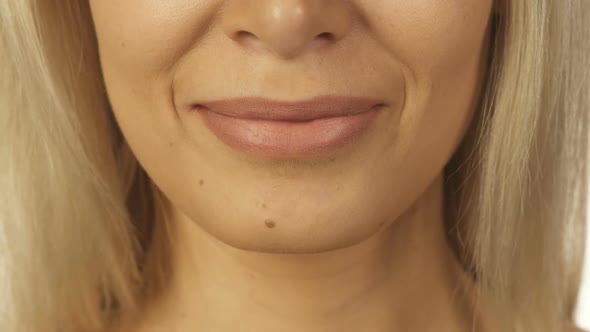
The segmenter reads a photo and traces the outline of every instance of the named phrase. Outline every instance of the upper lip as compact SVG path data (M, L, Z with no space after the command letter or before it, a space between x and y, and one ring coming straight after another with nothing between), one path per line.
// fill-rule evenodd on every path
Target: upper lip
M202 107L214 112L233 117L249 119L279 120L282 121L304 121L327 117L346 116L368 111L380 106L385 106L383 102L374 98L364 97L324 96L321 96L310 99L296 102L287 102L279 101L257 97L247 97L210 101L201 103L193 104L193 108Z

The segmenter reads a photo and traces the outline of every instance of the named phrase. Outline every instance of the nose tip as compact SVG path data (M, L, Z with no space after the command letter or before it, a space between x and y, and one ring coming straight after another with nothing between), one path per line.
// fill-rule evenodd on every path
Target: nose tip
M223 24L224 34L242 47L254 50L266 50L285 58L295 57L309 49L325 47L342 39L349 31L353 22L351 10L346 1L338 0L234 0L224 9Z

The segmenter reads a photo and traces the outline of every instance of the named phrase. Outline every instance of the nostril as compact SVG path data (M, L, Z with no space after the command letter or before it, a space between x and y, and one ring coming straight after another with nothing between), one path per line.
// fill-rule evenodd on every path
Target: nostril
M267 48L260 39L257 35L251 32L243 30L235 32L233 36L233 40L242 47L246 48L257 49L263 49Z
M256 35L252 33L247 31L242 30L235 33L234 38L237 41L241 43L246 43L251 42L257 39L258 39Z
M334 40L335 40L335 35L332 33L328 32L324 32L319 34L311 41L312 45L319 46L324 46L330 43Z
M242 31L244 30L236 32L236 37L239 38L251 38L255 35L247 31Z

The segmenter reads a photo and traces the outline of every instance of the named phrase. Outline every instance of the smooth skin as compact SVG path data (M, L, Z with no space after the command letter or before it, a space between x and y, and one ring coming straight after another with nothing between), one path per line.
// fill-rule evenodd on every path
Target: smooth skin
M164 296L149 304L142 316L120 324L125 332L179 331L383 332L400 331L469 331L475 318L480 331L492 330L493 319L483 308L475 309L471 302L471 281L462 271L444 234L442 211L443 168L456 149L473 117L484 77L490 32L488 23L494 9L492 0L199 0L148 1L144 0L90 0L108 95L117 121L136 157L173 206L174 241L173 274ZM257 96L287 101L307 99L326 94L380 97L387 105L372 132L355 146L331 157L306 161L257 159L236 152L220 142L188 108L193 102L245 96Z

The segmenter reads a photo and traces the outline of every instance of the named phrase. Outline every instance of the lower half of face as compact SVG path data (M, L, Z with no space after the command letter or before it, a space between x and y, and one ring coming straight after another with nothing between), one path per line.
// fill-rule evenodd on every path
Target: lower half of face
M224 242L245 249L268 251L316 252L356 244L399 217L440 173L460 142L476 107L485 68L492 1L455 0L451 1L331 0L278 1L264 0L199 1L175 0L164 3L140 1L90 0L90 6L99 45L101 63L111 106L122 132L141 165L178 211Z

